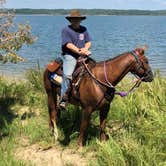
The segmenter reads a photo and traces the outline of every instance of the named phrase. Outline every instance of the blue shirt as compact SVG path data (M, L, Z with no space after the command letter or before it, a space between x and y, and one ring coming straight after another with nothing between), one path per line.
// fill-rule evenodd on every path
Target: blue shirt
M81 26L80 27L80 28L76 30L71 27L72 26L68 26L64 28L63 27L62 34L62 51L63 55L68 54L73 56L78 59L79 55L73 52L71 51L73 50L68 49L66 46L67 43L71 43L75 45L75 46L79 48L83 48L85 45L85 43L91 41L90 35L89 34L86 28L87 27Z

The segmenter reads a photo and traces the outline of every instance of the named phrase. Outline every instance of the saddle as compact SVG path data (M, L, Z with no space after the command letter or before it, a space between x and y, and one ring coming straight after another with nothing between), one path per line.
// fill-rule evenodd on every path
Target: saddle
M83 60L88 67L90 71L96 65L96 61L93 59L89 57L80 57L77 61L77 63L74 71L72 75L71 88L70 92L69 93L69 99L72 96L76 98L74 99L79 99L79 87L81 79L82 79L87 72L87 69L86 71L85 67L82 62L83 62ZM57 86L61 86L62 81L63 69L63 62L61 58L58 58L48 64L47 65L47 69L49 70L50 74L49 73L49 78L53 84L56 84Z

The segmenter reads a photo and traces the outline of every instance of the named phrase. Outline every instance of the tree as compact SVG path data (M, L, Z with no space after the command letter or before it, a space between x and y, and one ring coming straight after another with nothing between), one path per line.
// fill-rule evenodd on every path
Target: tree
M10 11L4 8L3 5L6 1L7 0L0 0L0 59L4 61L2 62L6 62L9 61L15 63L19 61L24 61L24 58L20 57L17 53L17 51L21 48L24 43L30 45L28 44L32 44L35 40L35 38L31 33L31 28L29 24L20 24L16 26L13 22L13 18L15 17L14 10Z

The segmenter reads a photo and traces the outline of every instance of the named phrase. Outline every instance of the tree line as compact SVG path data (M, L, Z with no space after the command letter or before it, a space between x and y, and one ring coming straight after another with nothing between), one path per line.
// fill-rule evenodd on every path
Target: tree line
M84 15L166 15L166 10L132 10L123 10L107 9L80 9L81 13ZM25 8L23 9L15 9L16 14L40 14L57 15L65 15L69 14L71 9L27 9L29 8L25 9Z

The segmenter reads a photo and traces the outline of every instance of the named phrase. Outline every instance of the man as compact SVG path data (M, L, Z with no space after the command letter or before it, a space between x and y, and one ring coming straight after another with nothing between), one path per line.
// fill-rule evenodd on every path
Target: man
M80 25L81 21L85 20L87 18L84 16L82 16L78 10L72 10L69 16L66 17L66 18L70 23L70 25L69 25L62 30L62 45L63 65L63 78L61 90L61 99L59 105L60 107L64 109L66 108L66 104L68 100L68 93L70 90L70 83L72 79L72 74L75 68L77 60L80 56L86 56L90 55L90 51L89 50L91 46L91 39L87 30L85 26Z

